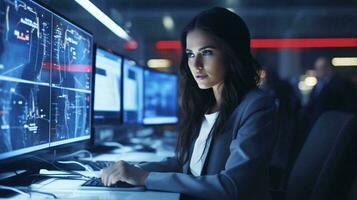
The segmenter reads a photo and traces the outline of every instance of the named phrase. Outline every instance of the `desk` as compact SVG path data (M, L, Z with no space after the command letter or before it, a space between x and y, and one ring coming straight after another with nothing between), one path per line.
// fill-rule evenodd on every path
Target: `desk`
M116 154L118 153L102 154L93 157L93 161L97 161L101 160L108 161L117 161L122 160L132 162L142 162L140 161L147 162L155 162L163 160L164 158L174 156L174 153L168 152L169 153L159 152L154 153L146 152L125 152L127 153L122 153Z
M55 195L59 199L81 199L88 200L86 199L95 200L155 200L179 200L179 193L174 193L155 191L130 191L96 190L87 190L80 189L80 185L85 182L82 180L77 180L61 179L51 178L39 183L31 184L31 189L37 191L51 193ZM116 154L103 154L93 157L93 160L109 160L116 161L120 159L128 161L158 161L168 156L172 156L172 151L171 153L167 152L168 153L162 152L153 153L135 152ZM31 199L53 199L51 196L35 193L31 193ZM14 199L18 200L23 199L30 199L24 195L17 195L8 199Z
M95 200L144 200L179 200L179 193L173 193L153 191L118 191L96 190L81 190L80 185L84 182L80 180L49 179L39 184L35 184L32 186L33 190L55 194L58 199L79 199L88 200L86 199ZM54 199L50 196L36 193L32 193L31 199ZM18 200L23 199L28 199L28 197L24 195L17 195L9 199L14 199Z

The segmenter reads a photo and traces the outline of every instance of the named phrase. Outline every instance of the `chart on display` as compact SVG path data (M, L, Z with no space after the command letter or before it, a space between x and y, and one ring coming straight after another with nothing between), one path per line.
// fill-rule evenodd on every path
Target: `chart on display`
M0 0L0 47L0 159L6 158L37 150L70 142L88 139L90 135L90 118L92 73L93 69L92 64L92 35L40 5L32 1L24 0Z

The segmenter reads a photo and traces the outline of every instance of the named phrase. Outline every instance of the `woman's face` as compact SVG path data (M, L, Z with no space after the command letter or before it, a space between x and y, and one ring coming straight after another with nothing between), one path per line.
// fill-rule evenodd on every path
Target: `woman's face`
M186 51L187 56L188 60L188 65L192 74L198 85L202 89L206 89L218 86L223 83L225 71L223 59L223 52L219 48L219 46L215 40L207 33L199 29L195 29L187 34L186 41L187 46Z

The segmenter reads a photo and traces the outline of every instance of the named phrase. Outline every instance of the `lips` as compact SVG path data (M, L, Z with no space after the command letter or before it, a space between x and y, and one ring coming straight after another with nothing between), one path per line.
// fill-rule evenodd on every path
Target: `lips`
M203 79L207 77L209 75L205 74L196 74L195 77L197 79Z

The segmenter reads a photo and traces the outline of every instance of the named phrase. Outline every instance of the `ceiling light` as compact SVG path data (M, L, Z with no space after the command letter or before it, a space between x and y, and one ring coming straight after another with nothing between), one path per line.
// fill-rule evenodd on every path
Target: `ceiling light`
M128 41L132 40L132 38L125 32L123 28L122 28L111 19L97 7L91 2L88 0L75 0L75 2L76 2L85 9L92 15L97 19L115 34L121 38Z
M167 30L172 31L174 27L174 22L171 16L164 16L162 20L163 20L163 24L166 29Z
M235 9L233 8L228 7L227 9L231 11L231 12L235 12Z
M307 70L307 72L303 75L300 78L300 80L298 84L298 87L301 92L306 94L310 92L317 83L318 82L316 76L315 78L314 71L312 70Z
M357 57L334 57L332 60L332 65L335 66L357 66Z
M310 77L306 77L304 81L305 85L309 86L310 87L314 87L317 83L317 78L312 76L308 76Z
M171 66L171 61L167 59L150 59L149 61L148 59L147 65L151 68L167 68Z

